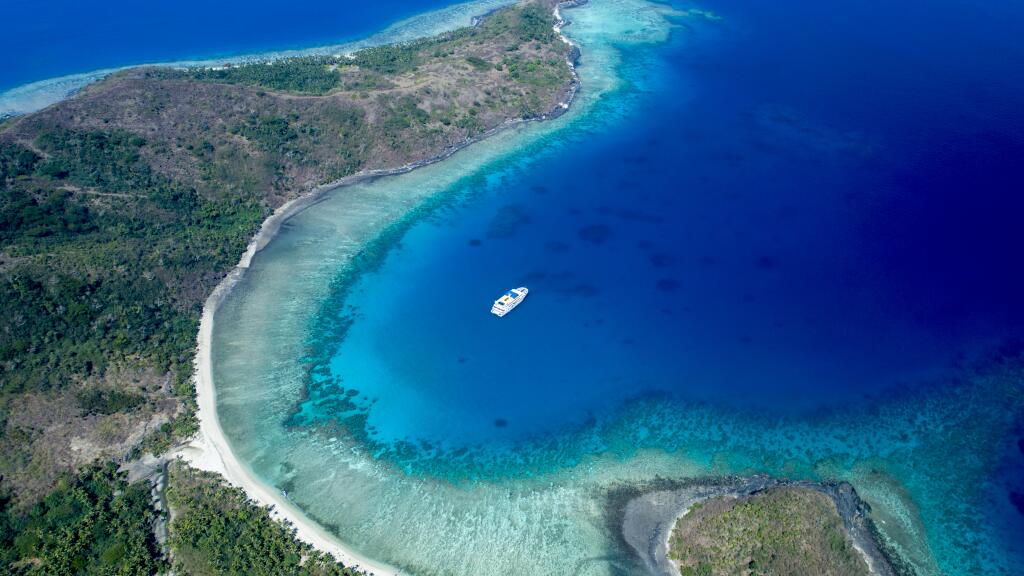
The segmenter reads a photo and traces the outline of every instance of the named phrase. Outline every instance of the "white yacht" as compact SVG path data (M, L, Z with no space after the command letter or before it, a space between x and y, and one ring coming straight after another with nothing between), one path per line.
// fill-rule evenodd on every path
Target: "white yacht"
M497 316L502 317L522 302L528 293L527 287L518 287L510 290L495 301L492 307L491 312Z

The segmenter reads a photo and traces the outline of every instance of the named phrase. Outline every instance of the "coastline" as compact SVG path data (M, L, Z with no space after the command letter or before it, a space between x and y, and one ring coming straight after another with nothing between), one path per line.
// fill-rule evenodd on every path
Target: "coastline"
M523 123L554 119L568 110L579 90L580 80L574 66L579 56L578 47L561 32L566 23L558 8L580 6L587 0L570 0L555 3L552 9L556 19L555 30L561 40L574 48L568 56L573 78L560 103L540 117L508 120L493 128L450 147L433 157L394 168L362 171L316 187L282 205L264 221L236 265L217 285L204 303L197 339L194 378L200 431L194 438L168 455L172 458L179 457L195 468L220 474L232 485L243 489L247 495L261 505L269 507L274 518L291 524L298 539L332 555L347 567L355 568L370 576L399 576L404 573L395 567L366 558L346 546L272 487L262 482L235 456L220 424L216 403L216 391L212 370L212 337L216 312L251 266L253 258L271 242L287 220L321 201L327 194L350 185L382 177L402 174L447 159L464 148Z
M299 539L322 551L329 553L347 567L357 568L370 576L398 576L400 571L387 565L364 558L343 545L274 490L256 479L252 472L238 460L232 452L217 416L215 391L212 375L211 348L214 314L221 303L241 277L255 251L255 242L242 258L247 263L243 267L242 263L221 282L205 303L199 331L195 381L200 429L198 436L185 446L170 455L180 457L193 467L222 475L229 484L242 488L248 497L263 505L271 508L271 515L277 520L290 523ZM277 214L266 221L261 233L267 229L266 224L276 221L275 232L282 220L274 220Z

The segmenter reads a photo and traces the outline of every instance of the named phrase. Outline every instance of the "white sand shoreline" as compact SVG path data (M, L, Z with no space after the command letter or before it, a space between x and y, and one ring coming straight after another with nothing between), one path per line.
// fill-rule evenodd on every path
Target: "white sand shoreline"
M346 566L358 568L370 576L391 576L402 574L399 570L385 564L372 561L351 550L306 516L272 487L262 482L243 464L234 455L220 425L216 407L216 397L212 373L212 334L215 311L240 278L260 243L254 239L239 265L215 290L205 304L199 331L195 378L200 432L189 444L175 453L194 467L221 474L232 485L242 488L248 496L260 504L271 507L271 514L276 519L289 522L294 528L299 539L322 551L329 553ZM261 240L269 229L276 230L282 221L293 212L289 210L280 210L266 221L256 240Z
M272 516L276 519L289 522L295 529L298 538L319 550L329 553L346 566L356 568L371 576L397 576L403 574L399 569L367 558L354 551L306 515L275 488L262 482L234 454L220 424L216 403L216 393L212 370L212 340L215 315L221 304L243 277L256 254L268 245L286 220L318 202L327 193L342 187L373 178L404 173L445 159L467 146L527 120L513 120L504 123L476 137L468 139L432 158L393 169L361 172L315 188L309 192L284 204L265 220L235 267L216 287L204 304L198 335L194 374L197 402L197 414L201 432L186 445L172 453L196 468L221 474L229 484L243 489L249 497L262 505L270 507ZM574 70L574 80L564 100L539 120L546 120L563 113L575 97L580 82ZM565 43L574 44L561 32L565 23L556 5L554 12L557 22L554 30ZM577 0L558 4L569 6L579 5L584 1Z
M212 371L212 339L215 315L221 304L243 277L256 254L268 245L288 219L318 202L325 194L342 187L378 177L401 174L444 159L468 145L521 121L506 123L448 150L433 158L392 169L361 172L315 188L311 191L284 204L265 220L235 267L216 287L204 304L197 340L194 377L200 433L188 443L172 453L170 457L180 457L195 468L220 474L232 485L243 489L249 497L262 505L270 507L273 518L289 522L296 530L296 537L320 550L329 553L346 566L357 568L370 576L397 576L403 574L399 569L364 557L349 548L306 515L275 488L259 480L234 454L220 424L216 406L216 391Z
M264 221L260 229L250 242L237 265L217 286L205 302L198 334L194 376L200 433L185 446L177 450L172 456L179 456L195 468L221 474L229 484L243 489L249 497L262 505L270 507L272 516L277 520L286 521L295 528L297 537L317 549L332 555L347 567L357 568L370 576L397 576L403 573L399 569L364 557L349 548L306 515L275 488L258 479L234 454L220 424L216 406L216 393L212 370L212 339L215 315L221 304L243 277L255 255L271 241L286 220L319 201L324 194L343 186L375 177L406 172L415 168L421 164L411 164L392 170L362 172L316 188L304 195L285 203Z

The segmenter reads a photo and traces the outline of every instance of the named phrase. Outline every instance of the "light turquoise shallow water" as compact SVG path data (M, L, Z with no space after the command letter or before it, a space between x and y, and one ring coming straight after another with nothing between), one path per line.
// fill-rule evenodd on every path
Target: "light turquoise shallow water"
M1017 361L991 362L959 372L960 382L886 395L866 406L784 416L694 402L686 404L656 395L634 399L555 435L528 438L518 445L500 443L444 455L444 461L431 460L429 449L384 452L381 445L369 443L351 423L322 418L310 426L296 410L305 398L311 349L324 338L322 318L323 307L337 305L349 286L366 287L360 275L376 268L412 224L430 216L442 221L473 194L501 194L504 183L529 170L535 159L556 157L581 142L632 118L644 92L658 87L658 77L650 75L658 47L696 27L711 24L705 14L680 12L642 0L594 0L587 6L566 11L574 23L566 30L581 45L583 90L570 112L555 121L521 126L463 151L448 160L407 174L345 188L293 218L263 252L215 317L213 357L220 420L235 452L265 482L287 492L289 498L357 551L415 574L633 574L640 570L609 524L608 497L616 488L667 477L760 472L799 478L849 480L873 507L878 524L922 574L1018 574L1001 526L986 511L1001 504L992 481L1024 406L1021 369ZM338 413L351 407L335 398ZM321 415L333 407L318 404Z

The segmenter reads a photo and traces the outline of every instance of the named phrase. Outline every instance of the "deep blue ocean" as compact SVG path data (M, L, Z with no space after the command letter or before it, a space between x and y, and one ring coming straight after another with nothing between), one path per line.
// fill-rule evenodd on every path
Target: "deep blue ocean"
M137 2L125 0L106 0L102 2L78 2L71 0L57 0L43 4L26 0L5 0L0 6L0 13L6 24L0 38L0 91L31 82L72 74L136 64L209 58L332 44L367 36L398 20L453 3L442 0L391 0L380 2L305 0L284 4L267 0L206 2L200 0Z

